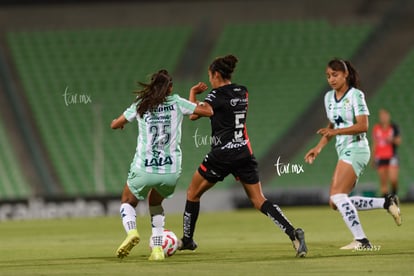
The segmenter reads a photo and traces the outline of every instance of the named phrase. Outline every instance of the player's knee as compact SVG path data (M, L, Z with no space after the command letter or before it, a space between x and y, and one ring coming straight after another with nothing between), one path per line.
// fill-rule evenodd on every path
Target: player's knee
M121 204L124 204L125 203L130 205L135 208L138 204L138 200L134 197L123 196L121 200Z
M254 208L260 211L263 204L265 200L264 198L250 198L251 203L253 204Z
M138 202L138 200L134 194L132 193L127 184L124 187L124 189L121 198L121 203L125 203L129 204L135 208L137 206Z
M191 187L191 184L190 186L187 190L187 199L191 201L199 201L201 197L201 194L195 189Z
M135 208L137 206L138 202L137 198L133 195L129 194L123 194L121 198L121 204L126 203L134 207Z

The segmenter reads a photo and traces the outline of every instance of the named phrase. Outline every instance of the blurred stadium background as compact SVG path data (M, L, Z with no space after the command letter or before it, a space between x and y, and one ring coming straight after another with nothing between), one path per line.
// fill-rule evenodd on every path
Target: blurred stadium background
M303 155L319 138L314 132L326 123L322 97L328 89L324 72L327 61L335 56L350 59L360 71L371 114L370 125L376 123L378 109L382 107L389 109L402 131L403 143L399 150L401 164L400 195L403 200L414 200L414 133L412 112L414 105L414 5L410 0L284 1L63 1L1 1L0 10L0 219L86 215L113 214L118 212L118 202L136 146L137 125L129 125L124 131L112 131L108 125L133 101L137 81L164 67L174 74L174 91L185 98L190 87L197 81L207 81L206 68L214 57L231 52L241 58L233 81L247 85L250 93L249 135L260 165L260 171L266 195L282 205L327 204L328 188L336 159L333 142L312 167L303 163ZM195 169L209 149L209 123L207 119L194 122L185 119L183 126L183 173L178 185L176 197L166 202L171 211L181 212L184 204L185 190ZM207 194L203 203L203 211L249 206L241 187L230 177ZM355 192L370 195L377 194L379 186L375 170L368 167ZM278 175L275 165L278 159L285 164L303 166L304 172Z

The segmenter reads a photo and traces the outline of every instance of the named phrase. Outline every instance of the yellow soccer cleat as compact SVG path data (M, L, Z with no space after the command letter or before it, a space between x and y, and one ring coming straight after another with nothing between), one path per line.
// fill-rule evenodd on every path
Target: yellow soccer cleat
M165 258L164 252L162 246L154 246L152 250L151 254L149 258L150 261L163 261Z
M116 253L117 257L122 259L123 258L129 255L129 254L133 247L137 245L140 241L140 237L136 229L134 229L129 231L126 238L117 250Z

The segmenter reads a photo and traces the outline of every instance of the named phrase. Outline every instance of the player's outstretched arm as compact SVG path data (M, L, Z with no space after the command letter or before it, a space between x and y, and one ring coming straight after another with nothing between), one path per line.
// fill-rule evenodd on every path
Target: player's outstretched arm
M126 123L128 123L128 121L123 114L118 117L119 118L114 119L111 123L111 128L114 129L123 129Z

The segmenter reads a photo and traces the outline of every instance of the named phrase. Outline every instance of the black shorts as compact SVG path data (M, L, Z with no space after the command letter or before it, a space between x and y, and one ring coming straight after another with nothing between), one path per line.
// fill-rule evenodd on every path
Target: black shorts
M375 159L375 164L377 168L383 167L386 166L397 166L399 165L399 161L397 156L395 156L389 159Z
M214 155L211 151L204 159L201 165L199 166L198 171L205 179L211 183L216 183L225 180L223 179L231 173L237 180L247 184L255 184L259 182L258 164L254 156L252 155L243 158L230 161L225 160L221 160Z

